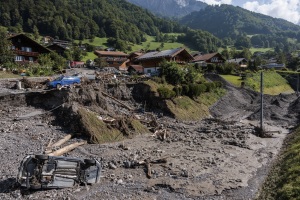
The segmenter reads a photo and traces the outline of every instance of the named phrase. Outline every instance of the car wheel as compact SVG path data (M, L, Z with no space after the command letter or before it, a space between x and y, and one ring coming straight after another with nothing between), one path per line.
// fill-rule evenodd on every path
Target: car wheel
M41 160L48 160L49 156L48 155L44 155L43 154L39 155L35 155L35 158Z
M92 159L84 159L85 164L90 165L95 165L96 163L96 161Z
M57 84L56 87L56 89L61 90L61 84Z
M41 184L36 184L38 185L30 185L30 188L36 190L43 188L41 186Z

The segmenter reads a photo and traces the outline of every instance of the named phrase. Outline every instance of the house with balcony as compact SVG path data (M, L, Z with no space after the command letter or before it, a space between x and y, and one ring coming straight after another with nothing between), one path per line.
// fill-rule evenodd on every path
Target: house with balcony
M244 58L233 58L235 59L231 59L227 60L227 63L231 63L234 64L240 68L247 68L248 64L248 61Z
M113 67L119 70L120 66L122 68L126 67L126 63L128 60L128 54L124 53L125 52L113 51L100 51L96 50L95 52L94 50L94 54L98 56L98 58L102 59L102 61L105 61L107 63L108 67Z
M41 53L42 54L50 53L51 51L29 37L24 34L19 34L11 36L7 39L10 40L12 44L11 48L13 51L15 55L15 61L19 64L25 64L33 62L37 62L38 57Z
M160 51L154 51L148 52L139 56L134 59L135 64L143 66L144 70L143 70L145 74L158 73L160 69L160 63L164 60L168 61L169 62L175 62L179 64L186 64L193 60L193 56L184 48L181 47L179 48L172 49Z

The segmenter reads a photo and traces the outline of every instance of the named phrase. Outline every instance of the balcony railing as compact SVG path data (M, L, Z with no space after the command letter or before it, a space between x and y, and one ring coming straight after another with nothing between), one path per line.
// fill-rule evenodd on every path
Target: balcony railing
M39 53L37 52L28 52L20 50L14 50L15 54L22 56L23 56L38 57L39 55Z

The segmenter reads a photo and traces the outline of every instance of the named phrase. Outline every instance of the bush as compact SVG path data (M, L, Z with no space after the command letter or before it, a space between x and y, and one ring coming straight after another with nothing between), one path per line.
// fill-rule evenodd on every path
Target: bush
M175 86L173 89L174 93L175 91L176 96L181 96L182 94L182 87L180 86Z
M217 81L213 82L215 83L216 88L221 88L223 85L221 81Z
M192 98L192 97L196 97L200 96L200 94L205 92L207 88L204 84L189 84L189 94L188 96Z
M182 84L182 95L187 95L188 97L189 93L189 86L184 84L183 86Z
M157 93L158 92L160 97L164 99L170 99L176 96L176 93L172 90L169 89L165 87L160 87L157 89Z
M163 77L159 77L155 76L155 77L150 78L155 82L159 84L165 84L166 82L164 75Z
M203 84L206 86L206 92L210 92L217 87L215 86L214 82L208 82Z

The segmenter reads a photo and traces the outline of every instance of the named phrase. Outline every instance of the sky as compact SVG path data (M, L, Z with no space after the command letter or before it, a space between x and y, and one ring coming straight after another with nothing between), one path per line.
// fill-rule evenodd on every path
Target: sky
M296 24L300 25L300 0L198 0L204 2L210 5L219 4L230 4L235 6L239 6L245 9L259 13L271 16L277 18L281 18Z

